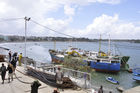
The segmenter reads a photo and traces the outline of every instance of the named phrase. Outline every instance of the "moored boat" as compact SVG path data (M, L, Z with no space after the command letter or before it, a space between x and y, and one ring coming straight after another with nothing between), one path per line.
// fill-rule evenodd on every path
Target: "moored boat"
M69 47L67 50L63 51L61 51L49 50L50 56L51 54L52 62L57 63L63 63L65 58L65 56L79 57L79 58L83 60L84 64L86 62L88 66L89 66L97 71L108 72L119 72L121 68L122 66L122 68L126 67L127 63L128 59L129 61L129 56L109 56L104 53L103 54L100 52L87 51L76 48Z
M49 52L51 56L52 62L55 63L63 63L64 61L64 54L61 53L57 51L53 50L50 49Z
M119 84L119 81L116 80L112 77L106 77L106 80L114 84Z
M140 68L136 68L132 70L133 74L133 79L137 81L140 81Z

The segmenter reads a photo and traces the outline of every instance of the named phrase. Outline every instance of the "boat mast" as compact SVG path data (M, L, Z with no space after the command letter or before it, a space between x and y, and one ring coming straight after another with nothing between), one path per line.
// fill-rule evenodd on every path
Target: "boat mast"
M101 35L100 33L99 45L99 54L98 54L100 57L101 45Z
M110 56L111 52L110 45L111 47L111 43L110 36L109 34L109 41L108 52L108 56Z
M56 40L54 40L54 50L56 50Z

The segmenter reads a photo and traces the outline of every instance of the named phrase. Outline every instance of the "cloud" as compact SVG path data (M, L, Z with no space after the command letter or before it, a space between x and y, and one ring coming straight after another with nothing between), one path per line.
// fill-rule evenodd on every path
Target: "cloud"
M65 5L64 8L64 13L69 16L73 16L75 13L75 8L71 8L69 5Z
M116 38L126 39L130 39L135 38L133 39L139 38L140 34L140 24L138 25L139 24L135 24L131 22L125 22L119 19L119 15L117 14L113 15L115 16L110 16L103 14L100 16L95 18L91 24L87 25L85 29L72 29L67 31L68 33L70 32L74 32L70 34L77 36L77 35L73 33L77 31L78 34L79 32L78 36L83 37L95 38L99 38L99 35L102 34L103 38L108 38L110 34L111 36L111 38L118 39Z
M120 0L97 0L98 2L103 3L113 4L117 4L120 3Z
M99 34L103 34L105 38L109 37L106 35L110 34L112 38L139 38L140 34L140 24L138 24L131 22L124 22L123 20L119 19L119 15L117 14L111 16L104 14L93 19L92 23L88 24L84 29L78 29L70 28L69 25L73 22L73 18L76 13L77 9L77 7L85 6L94 3L99 3L114 4L118 4L122 1L120 0L14 0L14 2L11 0L1 0L0 3L0 18L4 18L21 17L27 16L32 18L34 20L48 27L61 32L62 33L69 34L75 36L81 37L98 38ZM11 22L3 22L5 23L0 22L1 27L0 28L0 33L3 34L13 34L24 35L24 20L19 20L21 21ZM28 22L28 35L38 35L42 36L55 35L57 34L46 29L32 23L33 22ZM66 16L66 17L58 19L50 17L47 17L48 14L57 10L64 8L64 16Z

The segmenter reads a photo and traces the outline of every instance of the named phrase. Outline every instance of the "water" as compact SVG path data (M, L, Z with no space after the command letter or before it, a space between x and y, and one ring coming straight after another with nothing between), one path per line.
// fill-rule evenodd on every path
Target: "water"
M97 85L98 86L102 85L106 88L108 89L112 89L113 91L117 92L115 88L116 88L117 85L112 84L109 82L105 80L105 77L111 76L113 77L120 82L120 86L125 87L123 88L127 89L140 85L140 83L132 79L132 74L125 71L121 71L117 74L111 74L105 73L93 72L92 79L93 79L92 81L93 85ZM140 51L140 44L135 43L123 42L114 42L116 43L112 43L111 47L112 47L111 49L113 53L118 53L122 55L125 55L130 56L130 59L128 63L130 66L130 68L135 68L133 67L139 66L140 68L140 55L139 57ZM48 52L49 49L54 49L54 42L28 42L27 45L27 56L34 59L35 60L41 62L45 62L50 63L51 59L51 58ZM56 42L56 49L60 50L64 49L68 49L66 48L70 45L72 45L73 47L77 47L85 50L89 50L98 51L99 47L99 46L98 42ZM24 43L2 43L0 46L4 46L11 49L11 51L15 52L15 51L19 53L23 53L23 57L24 55ZM103 51L107 52L108 50L108 43L106 42L102 42L101 49ZM119 50L119 52L118 52L114 50ZM113 46L116 45L115 47ZM115 48L116 47L118 48Z

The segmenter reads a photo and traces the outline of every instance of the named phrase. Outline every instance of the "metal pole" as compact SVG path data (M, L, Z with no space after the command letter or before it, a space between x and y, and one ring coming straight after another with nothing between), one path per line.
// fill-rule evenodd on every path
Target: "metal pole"
M25 54L24 65L24 69L26 70L27 63L26 56L26 47L27 35L27 21L29 21L31 19L26 17L24 18L25 22L25 52L24 50Z
M102 56L100 55L101 47L101 35L100 33L99 45L99 52L98 56Z
M109 41L108 52L109 57L111 53L110 45L111 47L110 36L109 34Z

